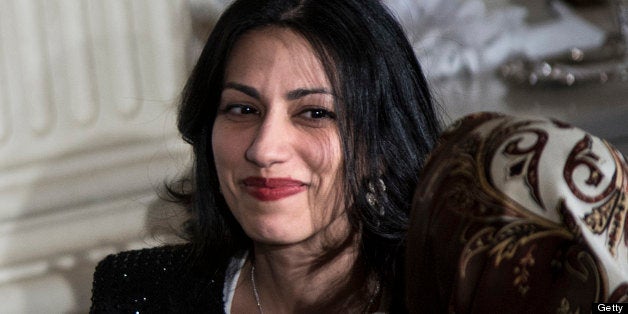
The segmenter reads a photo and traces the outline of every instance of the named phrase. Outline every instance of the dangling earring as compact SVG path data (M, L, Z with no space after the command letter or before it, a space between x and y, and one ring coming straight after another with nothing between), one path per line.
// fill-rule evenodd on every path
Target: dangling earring
M378 186L378 190L372 181L368 183L368 191L366 194L366 200L369 205L374 208L377 208L380 216L383 216L385 213L384 205L380 204L378 195L385 197L386 187L384 181L380 178L378 178L377 181Z

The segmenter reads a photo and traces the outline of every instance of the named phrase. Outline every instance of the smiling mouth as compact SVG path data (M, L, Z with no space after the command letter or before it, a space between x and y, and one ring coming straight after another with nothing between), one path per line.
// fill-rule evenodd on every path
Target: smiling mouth
M306 190L307 186L306 184L300 181L288 178L274 178L252 177L248 177L242 181L245 187L245 190L248 194L261 201L274 201L288 197Z

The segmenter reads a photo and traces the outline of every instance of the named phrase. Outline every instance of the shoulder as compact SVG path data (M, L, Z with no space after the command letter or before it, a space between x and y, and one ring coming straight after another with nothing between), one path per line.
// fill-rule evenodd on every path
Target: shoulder
M119 274L122 278L126 278L130 275L136 275L156 277L162 277L171 273L167 270L173 270L185 264L190 257L191 249L190 245L171 245L130 251L126 251L110 255L101 261L96 268L96 274L111 275Z
M92 313L109 312L171 312L184 308L195 309L199 307L211 307L212 302L221 309L222 287L224 279L224 270L210 270L194 267L193 254L191 245L173 245L146 249L127 251L110 255L100 262L95 269L92 293ZM203 294L203 298L197 297Z

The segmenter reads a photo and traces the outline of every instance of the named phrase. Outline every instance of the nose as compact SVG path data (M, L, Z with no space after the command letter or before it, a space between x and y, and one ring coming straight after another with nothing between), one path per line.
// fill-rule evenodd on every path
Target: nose
M284 162L288 160L291 154L289 145L290 131L289 122L285 121L280 117L268 115L261 123L250 145L246 151L246 160L261 168L267 168L275 164Z

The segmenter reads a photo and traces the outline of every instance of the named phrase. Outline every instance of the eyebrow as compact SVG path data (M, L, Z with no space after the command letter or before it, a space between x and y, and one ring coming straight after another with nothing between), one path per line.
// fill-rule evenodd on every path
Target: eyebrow
M254 88L249 86L233 82L226 82L224 88L222 89L234 89L239 91L251 97L259 100L260 99L260 95L258 91Z
M286 95L287 100L294 100L313 94L325 94L332 95L331 92L324 88L300 88L290 91ZM239 91L251 97L259 100L261 97L259 92L255 88L246 85L233 82L226 82L224 88L225 89L234 89Z
M294 90L287 93L286 98L290 100L294 100L313 94L325 94L332 95L332 93L324 88L320 88L306 89L299 88L299 89Z

